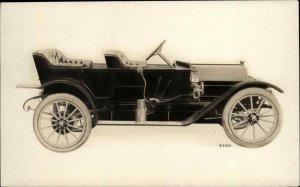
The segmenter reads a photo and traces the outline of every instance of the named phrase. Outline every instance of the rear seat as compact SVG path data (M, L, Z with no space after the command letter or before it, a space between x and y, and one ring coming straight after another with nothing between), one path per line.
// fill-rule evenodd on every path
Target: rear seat
M51 65L61 67L79 67L90 68L93 66L93 62L90 60L74 59L70 59L64 56L59 50L55 49L48 49L44 50L40 50L36 52L35 53L35 54L39 54L44 56L48 61Z

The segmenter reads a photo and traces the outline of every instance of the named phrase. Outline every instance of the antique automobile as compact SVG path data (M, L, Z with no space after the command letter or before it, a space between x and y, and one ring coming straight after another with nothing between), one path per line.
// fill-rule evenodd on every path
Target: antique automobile
M56 49L41 50L33 53L33 57L41 85L37 86L18 86L28 88L36 88L41 90L41 94L29 99L23 105L25 110L35 110L33 123L34 131L41 144L52 151L65 152L74 150L81 146L88 138L93 127L97 125L125 125L148 126L187 126L193 123L213 123L222 125L228 137L238 145L251 148L264 146L272 141L280 131L282 118L279 104L272 93L272 89L284 93L281 89L274 85L249 77L243 62L235 64L200 64L177 61L171 62L161 53L165 40L149 54L145 61L136 61L128 59L122 51L109 51L104 54L106 63L94 63L88 60L69 59ZM148 64L147 60L156 55L160 56L164 64ZM30 103L36 99L40 101L35 108Z

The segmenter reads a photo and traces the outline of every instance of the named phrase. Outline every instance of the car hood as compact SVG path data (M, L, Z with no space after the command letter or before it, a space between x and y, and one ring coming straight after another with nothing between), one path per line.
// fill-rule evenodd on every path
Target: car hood
M191 67L193 72L196 73L200 81L244 81L249 80L249 79L246 67L242 64L193 64Z

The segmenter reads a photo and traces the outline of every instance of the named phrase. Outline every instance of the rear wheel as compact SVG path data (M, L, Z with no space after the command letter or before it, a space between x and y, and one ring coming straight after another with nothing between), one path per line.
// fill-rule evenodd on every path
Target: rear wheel
M47 97L39 104L35 112L34 117L34 131L37 137L41 144L50 150L58 152L66 152L74 150L78 148L86 141L90 134L92 126L90 113L87 107L81 100L74 96L69 94L60 93L58 94L54 94Z
M260 147L265 145L271 142L278 134L281 128L281 114L279 104L274 96L269 92L263 89L259 88L247 88L236 93L227 103L224 109L223 114L223 126L226 133L229 138L235 143L242 146L247 147Z

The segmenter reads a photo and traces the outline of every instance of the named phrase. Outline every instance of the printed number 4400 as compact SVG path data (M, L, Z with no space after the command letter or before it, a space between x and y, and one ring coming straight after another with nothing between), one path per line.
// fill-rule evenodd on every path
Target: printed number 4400
M219 144L219 147L231 147L231 144Z

